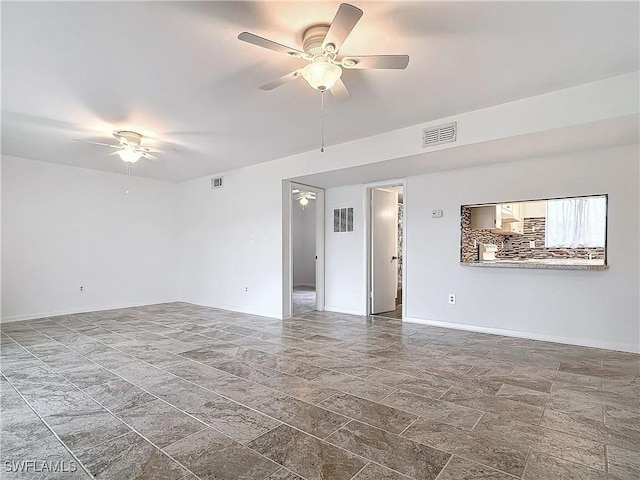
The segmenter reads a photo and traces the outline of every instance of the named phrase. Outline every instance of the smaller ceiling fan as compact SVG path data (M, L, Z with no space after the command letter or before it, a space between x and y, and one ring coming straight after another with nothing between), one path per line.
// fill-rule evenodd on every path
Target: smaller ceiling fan
M312 192L304 191L298 189L294 189L292 192L294 201L298 201L302 206L306 206L309 202L309 200L316 200L316 193Z
M98 145L116 149L116 152L124 162L131 164L136 162L141 158L153 158L153 152L150 148L141 146L142 135L138 133L130 131L120 131L116 132L113 132L113 136L119 141L118 145L78 139L74 139L76 141Z
M285 75L259 88L263 90L271 90L283 84L301 77L305 79L312 88L321 91L329 90L338 100L345 100L352 97L341 78L343 69L403 69L407 67L409 60L409 55L364 55L339 57L339 51L342 45L363 14L362 10L352 5L343 3L339 8L331 24L319 23L308 27L303 33L302 50L285 46L248 32L242 32L237 39L268 49L310 62L307 66Z

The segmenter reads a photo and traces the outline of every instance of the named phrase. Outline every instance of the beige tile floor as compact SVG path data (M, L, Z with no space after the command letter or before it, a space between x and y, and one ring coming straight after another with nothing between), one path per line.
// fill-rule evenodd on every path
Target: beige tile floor
M180 303L176 303L2 324L0 417L2 478L77 479L81 478L128 479L421 479L636 479L640 477L640 355L409 324L391 319L311 312L285 322Z

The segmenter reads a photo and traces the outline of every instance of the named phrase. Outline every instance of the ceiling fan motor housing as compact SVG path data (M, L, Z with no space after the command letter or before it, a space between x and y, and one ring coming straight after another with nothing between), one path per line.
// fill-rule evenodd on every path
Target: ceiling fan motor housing
M140 146L142 137L139 133L128 131L120 131L113 135L122 143L125 143L132 146Z
M318 56L327 56L331 55L331 52L327 52L323 47L323 42L329 29L329 24L316 24L306 29L303 35L303 50L309 57L314 58Z

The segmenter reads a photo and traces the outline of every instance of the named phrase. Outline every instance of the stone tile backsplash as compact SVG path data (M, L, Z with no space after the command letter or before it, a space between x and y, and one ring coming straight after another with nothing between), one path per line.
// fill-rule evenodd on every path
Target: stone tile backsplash
M461 211L461 262L473 262L479 260L478 256L479 254L477 243L482 243L497 244L500 249L507 240L508 236L501 234L494 233L489 230L471 230L471 208L464 206ZM501 249L497 255L500 255Z
M537 217L535 218L524 218L523 235L510 235L505 243L504 250L500 252L502 258L517 258L550 259L560 258L595 259L605 259L605 249L601 247L593 248L582 247L573 249L569 248L545 248L545 217ZM530 241L535 241L535 248L530 247Z

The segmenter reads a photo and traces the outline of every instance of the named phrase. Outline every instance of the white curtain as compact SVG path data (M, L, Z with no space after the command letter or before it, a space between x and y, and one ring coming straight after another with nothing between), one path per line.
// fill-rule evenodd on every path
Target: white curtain
M547 201L546 210L545 235L545 246L551 248L605 247L606 229L606 197L594 197L592 198L576 198Z

